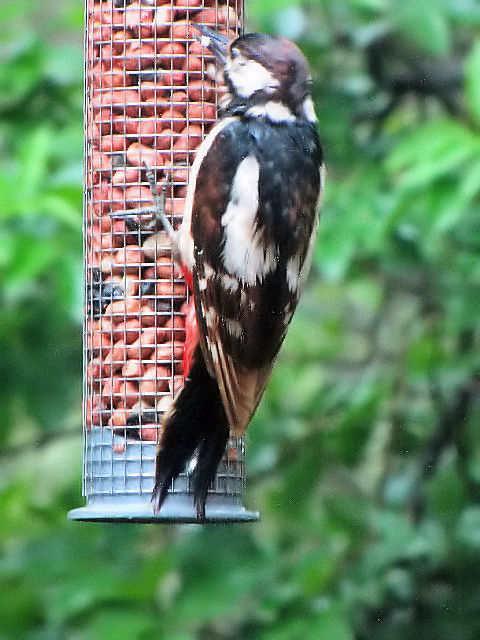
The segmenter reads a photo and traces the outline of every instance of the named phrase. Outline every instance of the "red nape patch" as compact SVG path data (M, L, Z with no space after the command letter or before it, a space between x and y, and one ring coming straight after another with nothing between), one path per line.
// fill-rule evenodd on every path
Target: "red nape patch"
M193 275L191 271L187 268L185 264L184 265L183 263L181 268L183 277L187 285L190 292L194 291L193 290Z
M199 341L199 334L195 308L193 299L191 299L188 305L186 313L185 324L186 335L183 359L183 375L185 381L189 373L192 363L193 356L197 345Z

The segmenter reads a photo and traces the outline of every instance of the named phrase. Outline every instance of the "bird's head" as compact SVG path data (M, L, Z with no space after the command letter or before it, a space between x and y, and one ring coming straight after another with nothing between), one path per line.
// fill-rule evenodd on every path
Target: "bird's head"
M200 41L213 52L222 68L232 105L241 110L248 116L264 116L274 121L291 121L299 119L312 122L316 121L312 100L310 96L310 78L307 60L297 46L291 41L284 37L266 34L252 33L230 40L225 36L202 25L195 25L202 34Z

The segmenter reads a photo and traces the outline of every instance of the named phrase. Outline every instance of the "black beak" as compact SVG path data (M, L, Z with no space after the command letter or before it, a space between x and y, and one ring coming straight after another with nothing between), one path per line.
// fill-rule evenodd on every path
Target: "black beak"
M211 52L215 54L218 63L224 66L226 62L227 46L229 39L228 37L217 32L216 30L208 28L201 24L193 23L193 25L203 36L196 36L202 45L203 46L208 48Z

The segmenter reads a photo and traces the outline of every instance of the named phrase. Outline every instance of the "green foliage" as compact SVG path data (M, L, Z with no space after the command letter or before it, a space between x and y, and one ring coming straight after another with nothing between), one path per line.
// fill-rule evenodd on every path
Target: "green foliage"
M58 429L78 401L80 345L78 326L81 310L81 260L82 95L81 82L82 58L80 34L76 34L77 46L70 50L61 45L54 47L42 41L31 27L28 37L4 46L5 58L0 71L0 147L2 151L0 163L0 300L0 342L3 354L0 369L4 383L0 389L0 440L4 443L23 439L21 424L28 421L28 438L45 430ZM67 69L57 73L51 61L63 58ZM18 28L12 12L12 22L5 22L5 31ZM50 35L54 34L59 24L53 19ZM36 8L32 2L30 12Z
M466 66L466 97L471 117L477 128L480 128L480 41L477 41L473 47L471 52L467 59Z
M248 506L261 510L262 520L256 525L181 527L82 525L66 522L66 511L81 502L80 374L82 114L82 3L11 2L4 8L0 44L4 54L0 74L0 377L0 516L0 640L48 640L54 639L289 640L477 639L480 635L480 509L480 463L478 353L480 281L480 50L474 31L480 23L480 12L475 1L318 0L309 2L249 0L248 17L254 29L282 31L295 38L311 60L320 130L327 150L328 183L313 274L264 399L248 433Z

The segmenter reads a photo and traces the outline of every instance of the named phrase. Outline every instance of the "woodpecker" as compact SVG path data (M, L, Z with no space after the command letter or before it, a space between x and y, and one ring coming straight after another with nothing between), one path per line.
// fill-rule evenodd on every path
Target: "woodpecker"
M185 384L164 416L157 454L152 504L155 512L160 510L172 481L183 471L194 453L197 459L192 478L197 519L204 522L207 493L230 436L236 437L244 434L263 394L275 360L284 339L310 267L318 223L317 209L324 182L323 156L310 89L311 83L307 61L297 46L286 38L250 32L231 41L216 31L195 24L201 34L200 41L213 52L222 70L227 91L219 119L199 148L191 168L183 222L178 232L171 230L174 254L191 289L195 311L187 339L188 353ZM151 172L149 178L157 207L160 199Z

